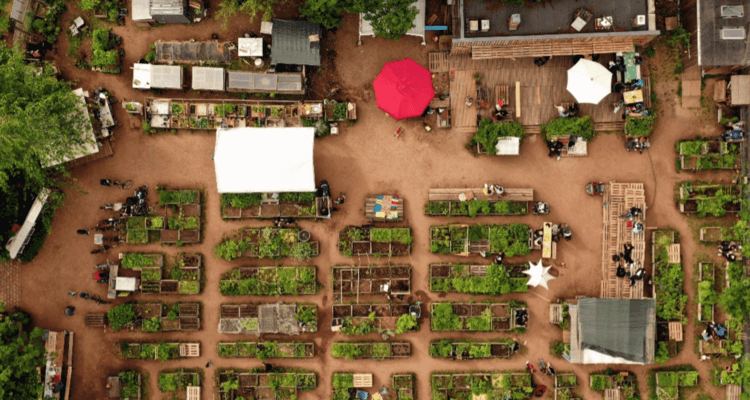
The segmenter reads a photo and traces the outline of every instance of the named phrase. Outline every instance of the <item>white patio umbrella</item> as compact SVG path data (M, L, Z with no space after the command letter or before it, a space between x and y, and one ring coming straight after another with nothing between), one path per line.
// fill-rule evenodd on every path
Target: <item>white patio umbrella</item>
M529 280L527 285L535 287L540 286L544 287L545 289L549 289L548 284L549 280L556 279L548 272L551 267L544 267L542 264L541 258L537 264L529 262L529 270L523 271L523 273L529 275Z
M599 63L584 59L580 59L572 68L568 70L568 78L567 89L576 99L578 103L586 103L597 104L611 92L612 73Z

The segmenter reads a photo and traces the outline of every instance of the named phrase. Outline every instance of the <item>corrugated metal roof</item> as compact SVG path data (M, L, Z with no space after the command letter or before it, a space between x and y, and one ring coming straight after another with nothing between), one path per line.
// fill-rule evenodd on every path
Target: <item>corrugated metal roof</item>
M229 48L229 42L208 41L194 42L187 42L172 41L168 42L155 42L156 62L163 63L198 63L202 62L215 63L231 63L231 54Z
M224 84L224 68L202 67L192 67L192 90L213 90L222 91L225 89Z
M151 77L150 88L176 89L181 89L182 83L182 68L179 66L151 65Z
M303 65L320 66L320 48L319 43L311 43L309 39L310 35L316 35L320 36L320 25L304 21L273 20L273 27L271 56L273 65L280 64Z
M185 15L185 6L186 5L184 0L150 0L150 11L152 16L161 15Z
M14 0L10 16L10 19L18 21L23 23L25 21L27 13L31 0Z
M585 298L580 300L578 305L579 309L578 316L580 323L581 347L614 357L619 357L636 363L653 363L654 356L655 324L655 318L654 314L655 304L654 299L613 299Z
M731 84L731 102L733 106L740 105L750 105L750 75L733 75L730 80Z
M228 71L227 76L227 89L252 91L291 92L297 92L302 90L302 78L301 74L259 74L250 72L238 71Z

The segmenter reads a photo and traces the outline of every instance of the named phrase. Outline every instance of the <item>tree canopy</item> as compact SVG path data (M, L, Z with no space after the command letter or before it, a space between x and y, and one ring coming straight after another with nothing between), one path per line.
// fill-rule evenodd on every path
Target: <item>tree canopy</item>
M80 148L92 141L83 134L84 125L89 123L81 107L80 99L71 91L70 83L58 82L53 75L39 72L39 67L25 64L22 52L2 47L0 51L0 191L11 192L10 180L14 177L20 177L26 190L36 193L44 187L59 186L68 172L62 162L75 157L80 153ZM50 167L45 166L58 163Z
M414 27L414 20L419 11L412 5L414 0L306 0L305 4L299 8L301 15L309 21L319 23L328 29L342 26L341 12L364 13L364 19L371 23L375 35L393 40L397 40L409 30Z
M36 400L41 398L43 388L36 368L43 365L45 358L45 350L41 339L44 333L42 329L36 328L30 332L21 332L20 322L28 321L24 313L17 313L10 316L0 315L0 398L5 399L28 400Z

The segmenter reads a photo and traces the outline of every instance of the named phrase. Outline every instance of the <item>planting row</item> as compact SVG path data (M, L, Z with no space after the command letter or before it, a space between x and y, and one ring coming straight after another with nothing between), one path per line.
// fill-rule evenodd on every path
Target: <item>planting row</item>
M470 332L493 331L510 331L523 332L528 323L528 312L524 303L513 301L501 303L478 303L436 302L431 303L431 330L436 331L459 331Z
M255 193L234 194L226 193L221 195L221 214L223 218L231 219L254 218L275 218L279 217L300 218L320 218L330 216L321 214L322 209L330 207L330 197L317 197L316 192L289 193L279 193L275 199L267 194Z
M527 267L523 264L518 264L506 266L494 264L486 265L442 264L430 264L430 291L447 293L452 292L476 294L499 295L511 293L520 293L528 291L528 276L522 273Z
M321 286L317 281L317 266L297 266L291 267L269 266L261 267L247 267L235 268L223 275L220 281L220 291L222 295L259 295L263 296L276 295L308 295L315 294Z
M428 201L424 208L425 215L434 216L468 216L472 217L481 216L500 216L527 215L529 211L529 203L524 201L518 201L502 200L499 198L495 200L454 201Z
M277 342L273 341L257 342L246 342L223 342L218 344L218 353L220 357L235 358L255 358L262 360L273 358L312 358L315 354L315 344L312 342Z
M373 255L377 257L385 255L389 256L403 256L411 253L411 247L413 240L410 228L377 228L348 226L339 233L338 237L339 249L342 255L349 257L356 255Z
M219 332L233 334L249 334L278 333L290 335L295 335L307 332L313 333L317 331L318 326L317 315L317 309L316 305L299 303L285 304L280 302L272 304L243 304L235 305L227 304L221 305L220 311Z
M231 238L224 238L221 243L214 248L214 252L217 258L222 258L228 261L242 257L266 259L276 259L284 257L290 257L297 261L304 261L319 254L319 242L308 242L310 235L309 231L296 228L280 228L266 227L264 228L242 228Z
M387 342L383 343L365 342L333 342L332 355L335 358L344 358L349 360L362 359L372 359L379 360L401 358L406 358L411 356L411 343L407 342Z
M201 329L200 318L200 303L125 303L111 308L107 314L109 325L113 330L119 330L125 328L149 333L179 331L189 331Z
M177 255L174 265L165 266L163 254L122 253L121 269L110 269L110 281L115 281L133 279L131 271L136 271L140 281L140 285L133 285L132 290L137 286L142 293L164 293L199 294L202 288L201 273L203 268L201 254L191 254L181 253ZM128 291L130 288L122 289L117 285L116 290Z
M164 361L185 358L200 357L200 343L190 342L163 342L159 343L151 342L126 342L124 341L119 343L115 351L117 356L124 359L153 360Z
M503 252L506 257L522 256L530 253L530 235L531 231L528 225L521 224L491 225L476 224L472 225L456 225L432 226L430 232L430 252L446 254L495 253Z
M430 356L437 358L442 358L458 360L480 359L493 358L507 358L514 354L520 349L520 345L511 339L506 338L489 341L475 341L459 339L449 339L435 340L431 341L429 351Z

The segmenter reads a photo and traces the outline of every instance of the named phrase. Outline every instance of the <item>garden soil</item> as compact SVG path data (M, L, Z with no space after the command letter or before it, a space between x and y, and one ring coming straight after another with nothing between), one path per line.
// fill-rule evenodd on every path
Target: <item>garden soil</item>
M212 158L215 141L213 132L143 135L138 118L128 116L118 103L114 113L120 125L115 131L115 156L74 169L78 189L67 191L66 205L57 212L49 238L36 260L20 267L20 307L32 313L36 325L49 329L75 332L74 363L71 398L79 400L104 399L106 377L130 367L149 372L151 398L158 399L157 373L163 368L203 368L209 359L214 365L205 372L209 381L217 368L249 368L262 366L258 360L220 359L216 353L219 341L252 340L256 337L217 334L219 304L233 302L307 301L318 305L320 332L296 337L265 335L260 339L311 340L318 344L317 355L313 360L273 360L276 366L308 368L319 373L319 388L302 395L301 399L330 399L330 375L338 370L374 373L376 389L394 372L416 372L420 400L430 396L429 375L432 370L523 369L527 359L536 364L540 357L552 362L558 372L575 371L580 382L588 382L587 373L606 367L573 365L549 355L549 343L562 337L561 331L549 324L549 301L577 296L599 296L601 276L602 200L585 194L585 184L591 181L644 182L649 203L647 228L672 226L681 232L690 320L695 316L692 282L693 254L698 250L686 218L678 213L673 200L675 183L691 178L728 179L728 175L675 173L675 141L709 133L704 117L698 112L682 110L675 95L676 81L664 79L656 87L663 115L653 136L651 150L642 154L626 152L621 135L600 135L589 145L589 157L557 160L548 158L544 141L535 135L525 139L518 157L475 157L463 148L470 136L438 128L426 134L420 119L397 122L377 108L371 83L385 62L411 57L424 66L435 47L430 38L426 47L416 38L404 38L397 42L367 37L358 48L356 16L346 15L344 25L325 44L337 54L315 78L313 98L320 98L326 83L336 81L343 85L341 96L357 103L359 120L354 126L344 126L340 134L315 141L316 180L327 179L335 196L345 191L346 202L330 221L300 221L300 226L311 231L313 240L321 241L321 255L310 262L319 267L319 281L325 286L318 295L295 298L221 297L218 290L219 276L234 267L268 265L276 261L240 260L229 262L213 258L212 249L223 237L244 226L267 226L269 222L221 220ZM330 266L339 263L412 263L413 300L486 300L487 296L441 295L428 292L428 264L436 262L483 262L476 256L465 258L429 254L428 234L430 225L449 223L526 223L538 228L545 221L570 224L574 239L560 243L550 290L535 287L525 294L497 297L501 300L518 299L528 303L530 315L527 333L509 335L523 344L522 353L509 360L451 362L428 357L428 341L441 337L484 339L509 337L498 333L467 334L430 332L428 318L422 319L420 332L396 337L413 343L413 356L405 360L373 362L332 359L330 352L332 340L379 340L375 334L359 339L330 332L331 312ZM106 286L93 282L93 265L118 258L119 251L167 253L199 252L205 255L207 286L202 294L193 296L135 296L140 301L200 301L203 305L202 330L188 333L150 334L83 327L85 314L105 312L108 307L66 296L70 290L105 296ZM131 192L98 186L99 179L104 177L149 184L152 204L157 184L175 188L203 188L206 195L206 221L202 244L179 248L156 245L133 246L124 244L103 255L91 255L93 236L78 236L75 232L112 215L98 206L123 200ZM235 17L225 32L214 19L190 26L168 26L144 30L132 26L114 27L114 32L122 36L126 54L121 75L106 75L76 69L66 54L67 38L62 37L55 57L66 79L78 81L88 90L104 85L118 99L141 101L151 93L132 90L130 66L147 52L154 39L206 40L215 32L223 39L234 40L241 32L258 31L258 21L250 25L245 17ZM337 232L348 224L364 224L364 197L384 193L402 195L406 208L405 224L414 230L414 243L412 256L393 259L343 258L337 249ZM421 213L429 188L478 187L486 182L535 190L535 198L550 203L551 213L547 216L464 218L429 218ZM201 357L161 363L124 361L112 355L118 340L201 341ZM698 328L691 323L685 334L685 349L667 365L690 363L698 367L703 383L709 380L708 365L700 363L692 348ZM634 367L644 397L647 390L646 367ZM294 18L294 8L286 3L276 16ZM222 97L192 92L167 94L176 97ZM553 388L552 379L536 373L534 381ZM576 391L585 399L598 398L583 385ZM79 14L74 9L64 14L63 27ZM704 384L711 398L721 398L720 390ZM538 261L539 252L509 262ZM66 305L76 306L76 316L62 316ZM398 125L406 128L399 140L392 135ZM203 390L203 398L211 398L212 381Z

